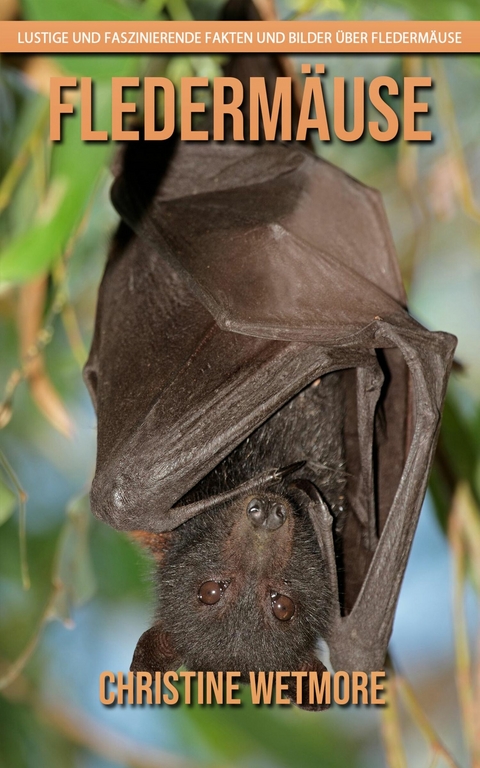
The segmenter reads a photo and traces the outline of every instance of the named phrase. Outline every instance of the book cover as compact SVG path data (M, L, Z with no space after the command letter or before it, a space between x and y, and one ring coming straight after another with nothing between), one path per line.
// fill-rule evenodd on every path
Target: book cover
M479 766L478 592L480 581L480 426L479 115L478 9L475 2L268 2L200 0L90 0L69 5L52 0L0 1L0 708L0 766L19 766L359 766Z

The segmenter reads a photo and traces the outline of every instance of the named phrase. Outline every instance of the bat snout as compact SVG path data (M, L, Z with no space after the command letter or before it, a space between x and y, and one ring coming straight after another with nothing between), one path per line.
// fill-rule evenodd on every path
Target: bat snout
M246 514L250 522L254 528L269 531L274 531L278 529L285 523L287 516L287 511L284 505L276 501L265 499L254 498L248 504L246 510Z

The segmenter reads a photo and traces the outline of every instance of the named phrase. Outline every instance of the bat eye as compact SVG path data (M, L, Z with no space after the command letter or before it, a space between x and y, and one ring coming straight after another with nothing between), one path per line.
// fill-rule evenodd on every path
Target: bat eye
M272 606L272 612L276 618L282 621L287 621L291 619L295 612L295 604L288 596L279 594L275 592L271 592Z
M201 602L207 605L212 605L217 603L220 599L224 591L228 585L228 582L206 581L200 587L198 593L198 597Z

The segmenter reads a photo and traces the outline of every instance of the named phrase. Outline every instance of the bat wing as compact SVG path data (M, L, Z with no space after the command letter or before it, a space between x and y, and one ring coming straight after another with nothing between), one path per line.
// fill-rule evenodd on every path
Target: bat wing
M97 468L92 488L92 509L96 515L119 529L168 530L178 524L170 508L244 439L304 386L323 373L346 366L355 367L371 358L368 350L353 348L347 350L254 337L223 330L174 269L156 250L126 229L114 244L99 293L95 334L85 374L98 414Z
M116 242L100 291L95 337L86 373L96 390L98 421L98 458L92 493L93 511L117 527L157 530L176 525L170 508L228 453L300 389L328 371L374 364L373 347L396 346L380 335L388 316L409 327L416 327L403 308L397 267L390 269L390 245L386 235L378 236L378 200L344 173L298 149L282 146L194 145L185 143L169 146L170 159L156 193L154 180L142 171L158 167L149 153L158 152L158 143L151 142L124 159L124 171L113 187L113 198L131 233L127 243ZM363 257L369 256L368 266L362 264L350 235L355 218L354 203L369 220L370 247L382 262L378 265L363 244ZM391 440L399 444L394 454L404 456L405 411L398 408L398 429L392 430ZM325 214L329 198L336 200L337 221ZM321 221L332 233L329 254ZM343 198L346 220L341 222L339 199ZM401 357L394 364L406 374ZM390 490L382 507L387 507L392 495ZM380 286L368 278L376 274ZM318 234L321 248L313 245Z
M113 189L113 200L118 210L143 240L150 242L179 272L222 329L258 337L326 344L340 344L382 318L397 316L408 324L408 316L403 311L405 296L386 219L378 192L363 185L335 167L303 149L280 144L257 147L236 144L191 146L180 145L161 186L147 210L141 210L139 183L124 177Z

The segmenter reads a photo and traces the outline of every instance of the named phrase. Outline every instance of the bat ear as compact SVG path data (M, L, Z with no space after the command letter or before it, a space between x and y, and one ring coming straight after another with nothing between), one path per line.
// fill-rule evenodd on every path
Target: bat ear
M301 685L301 704L297 703L297 699L298 695L296 678L290 678L289 686L287 694L293 703L300 708L307 711L321 711L329 708L330 704L324 703L310 702L310 675L316 673L318 677L318 689L321 690L321 686L323 674L328 672L327 668L317 657L312 654L310 658L300 671L307 671L307 676L302 677L298 684ZM312 687L313 692L315 692L315 687Z
M137 672L149 672L153 675L156 671L163 672L170 670L176 670L182 663L172 645L170 634L162 629L161 625L156 624L143 633L138 642L135 650L130 668L130 671Z

